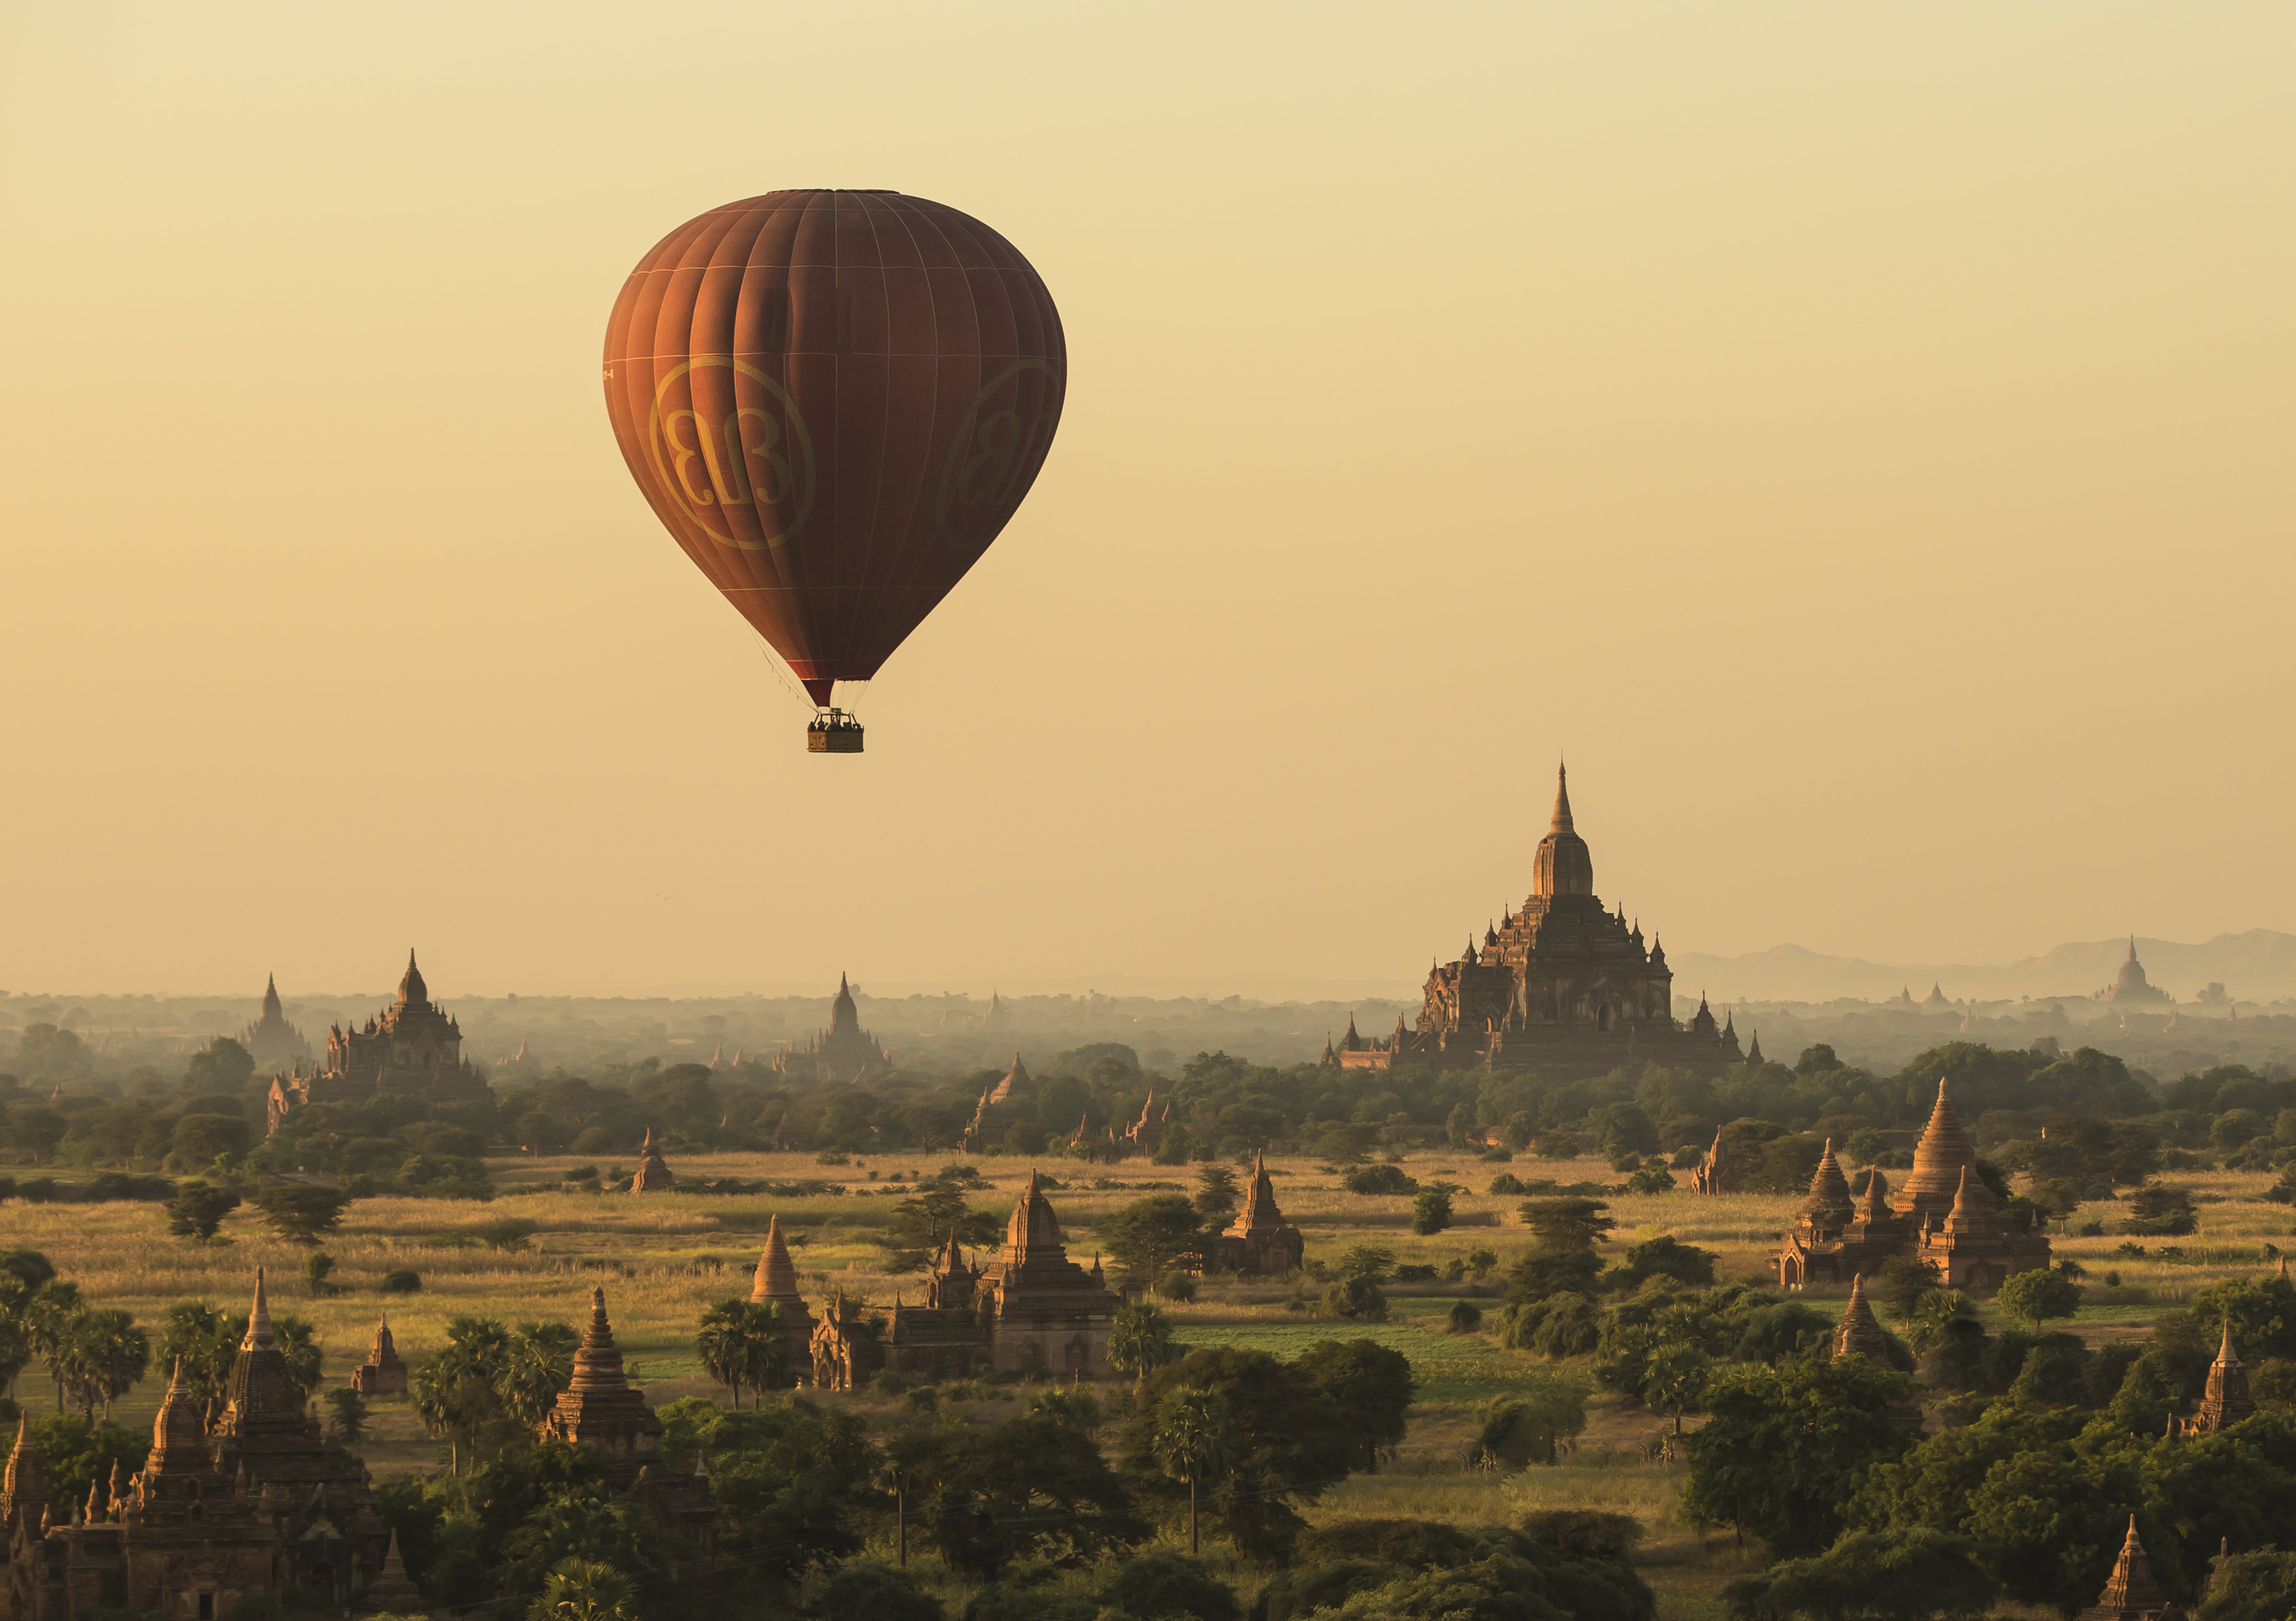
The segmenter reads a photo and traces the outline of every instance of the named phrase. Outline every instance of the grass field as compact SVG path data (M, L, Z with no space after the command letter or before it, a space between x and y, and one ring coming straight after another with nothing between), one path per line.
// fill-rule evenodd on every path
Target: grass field
M838 1181L847 1191L798 1197L571 1194L556 1188L577 1161L517 1158L494 1164L504 1196L488 1205L380 1198L357 1202L326 1245L341 1293L313 1299L301 1288L304 1250L271 1238L251 1209L233 1214L215 1245L173 1239L153 1204L0 1205L4 1243L43 1250L94 1304L127 1307L155 1333L169 1304L190 1298L243 1306L258 1264L270 1269L273 1308L312 1321L324 1344L330 1384L364 1356L378 1315L387 1311L403 1355L420 1358L459 1312L581 1324L592 1287L605 1288L619 1345L654 1400L718 1393L700 1372L691 1345L695 1319L709 1304L746 1291L767 1218L778 1214L808 1287L888 1305L922 1280L889 1274L871 1238L915 1178L947 1162L948 1156L890 1155L827 1168L807 1154L713 1156L673 1163L681 1178ZM1641 1558L1668 1617L1718 1617L1716 1592L1748 1559L1726 1536L1703 1536L1677 1522L1671 1469L1640 1459L1660 1420L1599 1400L1578 1452L1560 1465L1496 1480L1459 1462L1477 1405L1513 1386L1570 1371L1441 1328L1464 1285L1392 1285L1389 1323L1358 1328L1302 1313L1288 1284L1215 1280L1174 1312L1186 1344L1253 1345L1288 1357L1322 1337L1365 1334L1410 1357L1421 1386L1411 1434L1392 1467L1349 1479L1313 1507L1312 1518L1365 1513L1430 1515L1467 1523L1511 1518L1538 1506L1595 1506L1636 1514L1646 1526ZM2056 1238L2056 1251L2088 1269L2089 1301L2070 1327L2094 1340L2141 1336L2153 1314L2220 1278L2261 1268L2292 1238L2296 1213L2261 1201L2270 1175L2200 1173L2169 1177L2201 1199L2201 1232L2183 1240L2144 1240L2144 1258L2120 1258L2119 1237ZM1596 1160L1485 1164L1456 1153L1414 1153L1405 1164L1413 1177L1464 1183L1458 1229L1427 1238L1409 1233L1410 1199L1352 1196L1307 1159L1271 1161L1280 1205L1306 1234L1310 1259L1331 1259L1351 1242L1383 1244L1403 1263L1442 1263L1487 1246L1502 1257L1482 1304L1528 1242L1513 1198L1483 1193L1494 1173L1609 1183L1614 1174ZM1621 1243L1665 1232L1717 1253L1722 1280L1757 1280L1798 1197L1744 1195L1704 1199L1679 1191L1611 1199ZM1067 1186L1051 1195L1075 1259L1090 1261L1095 1223L1155 1186L1193 1188L1188 1169L1045 1163ZM360 1450L378 1473L430 1467L441 1455L400 1400L375 1403L375 1436ZM1028 1162L996 1156L972 1161L989 1183L972 1200L1004 1219L1029 1174ZM122 1423L149 1422L165 1382L159 1369L119 1405ZM537 1224L525 1249L490 1251L478 1231L508 1217ZM421 1274L419 1294L382 1296L382 1274L403 1268ZM17 1396L33 1406L52 1398L37 1368L20 1379ZM890 1417L894 1402L865 1395L824 1398ZM2087 1206L2076 1219L2115 1222L2113 1206ZM981 1416L1012 1411L991 1400Z

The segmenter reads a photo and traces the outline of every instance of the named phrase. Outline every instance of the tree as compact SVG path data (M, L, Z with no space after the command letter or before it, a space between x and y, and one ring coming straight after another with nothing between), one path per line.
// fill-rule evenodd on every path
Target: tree
M1890 1408L1910 1398L1911 1386L1903 1377L1851 1359L1842 1362L1786 1362L1775 1366L1726 1365L1710 1381L1703 1397L1710 1420L1685 1441L1690 1461L1681 1503L1694 1524L1729 1525L1757 1535L1775 1557L1799 1558L1823 1551L1842 1529L1844 1507L1866 1468L1898 1458L1913 1440Z
M1388 1316L1389 1305L1385 1295L1370 1278L1362 1276L1343 1276L1334 1280L1326 1291L1320 1308L1330 1315L1352 1321L1383 1322Z
M1155 1409L1152 1445L1156 1459L1168 1476L1187 1484L1190 1554L1200 1552L1197 1517L1197 1493L1200 1481L1224 1474L1234 1461L1234 1424L1225 1398L1220 1393L1181 1386L1166 1393Z
M177 1120L170 1134L169 1144L174 1159L185 1167L209 1165L222 1156L245 1154L252 1141L251 1129L242 1115L188 1114Z
M1468 1465L1518 1471L1531 1462L1553 1463L1559 1441L1578 1434L1586 1426L1586 1388L1576 1381L1553 1380L1490 1401L1478 1411L1478 1433L1464 1451Z
M1713 1360L1695 1345L1677 1342L1658 1345L1645 1359L1644 1378L1644 1397L1654 1409L1673 1414L1675 1435L1681 1436L1683 1412L1696 1406L1710 1377Z
M224 1218L241 1205L241 1196L234 1189L211 1186L195 1179L182 1184L176 1197L166 1205L171 1233L202 1242L213 1240Z
M462 1474L464 1458L482 1433L504 1424L506 1417L496 1380L509 1351L509 1332L500 1320L463 1315L450 1320L447 1344L413 1369L409 1383L414 1411L429 1434L450 1439L450 1473Z
M1448 1229L1453 1222L1452 1200L1455 1195L1463 1190L1459 1185L1439 1181L1421 1189L1414 1200L1412 1230L1415 1235L1432 1236Z
M1103 1237L1110 1253L1124 1265L1128 1280L1147 1280L1159 1277L1185 1258L1201 1258L1203 1244L1196 1214L1188 1198L1179 1194L1160 1194L1130 1202L1103 1225Z
M940 1180L920 1187L916 1194L896 1204L889 1225L871 1235L873 1241L890 1252L886 1263L898 1273L922 1268L929 1255L955 1236L962 1245L980 1246L994 1242L1000 1230L996 1217L991 1213L971 1210L961 1187L949 1180Z
M346 1446L356 1446L365 1436L368 1415L365 1401L357 1390L346 1386L329 1391L325 1399L332 1411L330 1429Z
M219 1036L189 1059L182 1083L186 1091L237 1096L244 1092L257 1068L254 1058L240 1042Z
M610 1564L571 1558L559 1563L547 1576L542 1591L528 1611L529 1621L634 1621L637 1614L631 1583Z
M870 1621L945 1621L941 1603L920 1589L906 1571L867 1560L855 1560L840 1566L822 1578L800 1614L808 1621L850 1621L856 1617L868 1617Z
M1785 1621L1790 1617L1815 1617L1825 1621L1927 1621L1931 1617L1981 1615L1993 1601L1997 1585L1978 1562L1971 1538L1923 1527L1892 1532L1852 1531L1819 1556L1778 1563L1760 1573L1736 1580L1724 1589L1723 1598L1735 1621Z
M697 1461L706 1461L721 1514L718 1536L720 1552L785 1577L857 1553L863 1545L854 1521L878 1506L881 1461L869 1440L865 1423L854 1412L829 1411L802 1399L735 1412L702 1397L687 1397L663 1406L664 1450L673 1468L689 1471Z
M1146 1302L1120 1306L1115 1314L1105 1354L1111 1367L1133 1376L1136 1383L1144 1383L1153 1370L1174 1359L1176 1354L1169 1317L1158 1306Z
M1228 1165L1214 1163L1202 1165L1197 1173L1198 1189L1193 1201L1195 1210L1207 1226L1223 1224L1233 1215L1240 1201L1235 1170Z
M19 1321L31 1355L41 1360L56 1383L58 1410L64 1406L64 1381L61 1368L62 1350L71 1323L82 1309L78 1284L52 1277L34 1288L17 1312Z
M570 1384L578 1337L570 1327L562 1322L522 1322L510 1334L491 1377L496 1396L510 1424L521 1430L537 1429Z
M1936 1266L1908 1256L1893 1255L1883 1261L1874 1275L1869 1295L1880 1302L1902 1324L1910 1323L1923 1299L1939 1288Z
M323 1297L334 1292L327 1280L336 1267L333 1259L323 1252L315 1252L305 1258L302 1269L308 1294L315 1297Z
M704 1370L732 1391L734 1405L738 1409L743 1387L758 1392L788 1387L795 1383L795 1359L788 1342L786 1324L779 1304L736 1298L727 1300L708 1309L701 1319L696 1347Z
M58 1380L81 1403L85 1417L93 1424L95 1405L102 1403L108 1419L113 1401L131 1388L150 1367L151 1341L127 1310L112 1308L83 1310L68 1321L53 1365Z
M1155 1409L1168 1391L1183 1387L1218 1391L1226 1400L1234 1428L1234 1463L1201 1498L1202 1505L1244 1556L1259 1559L1281 1556L1305 1524L1292 1504L1312 1500L1357 1464L1357 1448L1331 1398L1298 1369L1263 1352L1222 1347L1199 1348L1152 1372L1136 1399L1119 1443L1128 1471L1147 1493L1166 1493L1177 1511L1180 1496L1157 1460L1152 1443Z
M287 1184L258 1190L254 1201L270 1227L282 1238L296 1244L316 1245L322 1235L337 1230L350 1197L337 1188L316 1184Z
M911 1455L922 1533L939 1551L947 1568L979 1577L990 1577L1014 1560L1042 1554L1085 1561L1144 1539L1148 1528L1132 1513L1129 1495L1089 1435L1050 1414L1032 1412L1008 1420L986 1432L941 1428Z
M2054 1268L2038 1268L2014 1274L2002 1284L1997 1299L2004 1311L2026 1320L2036 1333L2044 1320L2070 1318L2076 1313L2086 1292Z
M1332 1269L1341 1279L1375 1281L1390 1273L1395 1266L1394 1252L1384 1246L1367 1244L1352 1245L1342 1253Z
M1534 1247L1516 1266L1510 1281L1510 1300L1531 1304L1564 1293L1591 1296L1596 1292L1602 1268L1594 1247L1617 1224L1605 1214L1606 1203L1578 1197L1530 1199L1521 1206L1523 1220L1534 1234Z
M1296 1360L1294 1367L1331 1400L1361 1453L1365 1472L1375 1472L1380 1450L1398 1446L1406 1435L1406 1413L1415 1389L1411 1362L1405 1355L1365 1337L1344 1342L1324 1339L1314 1344Z

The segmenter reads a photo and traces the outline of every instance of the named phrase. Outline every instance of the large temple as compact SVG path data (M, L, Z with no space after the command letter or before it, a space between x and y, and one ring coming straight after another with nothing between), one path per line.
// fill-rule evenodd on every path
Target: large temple
M2164 992L2152 984L2137 957L2135 937L2131 934L2128 952L2112 983L2096 993L2095 1000L2109 1003L2131 1006L2166 1005L2174 1000Z
M1650 1061L1715 1072L1743 1061L1734 1031L1719 1028L1704 1002L1686 1026L1672 1016L1672 975L1656 939L1646 947L1638 925L1606 909L1595 894L1590 850L1576 829L1564 774L1560 773L1550 828L1535 852L1532 893L1476 942L1472 935L1461 958L1431 968L1415 1029L1398 1031L1389 1046L1392 1057L1453 1066L1532 1067L1551 1077L1600 1074L1626 1064Z
M360 1459L324 1439L290 1375L269 1317L259 1271L250 1321L228 1379L226 1406L211 1430L176 1369L154 1422L152 1448L141 1470L94 1483L84 1505L46 1501L43 1461L21 1427L0 1494L0 1525L6 1557L0 1617L8 1621L49 1621L103 1608L213 1621L258 1595L299 1592L337 1613L383 1584L390 1573L391 1545Z
M1948 1082L1941 1080L1932 1115L1917 1144L1914 1164L1892 1205L1885 1200L1886 1185L1879 1171L1871 1172L1863 1197L1854 1196L1828 1140L1822 1153L1809 1191L1772 1263L1780 1286L1795 1289L1814 1282L1852 1282L1900 1255L1929 1265L1941 1286L1954 1289L1993 1288L2015 1273L2048 1266L2051 1251L2046 1235L2005 1216L1978 1171L1973 1148L1951 1105Z
M255 1060L258 1068L290 1064L309 1056L309 1044L301 1032L286 1019L274 975L268 977L258 1019L242 1030L238 1041Z
M965 1258L953 1232L933 1260L922 1307L897 1301L890 1321L866 1317L857 1304L835 1296L812 1335L814 1382L825 1389L856 1390L881 1370L941 1377L965 1371L978 1358L994 1370L1096 1378L1105 1367L1108 1339L1119 1302L1108 1289L1097 1256L1088 1271L1067 1256L1057 1218L1034 1172L1010 1219L1002 1254L983 1267Z
M585 1448L598 1464L610 1488L633 1496L695 1543L704 1556L714 1555L718 1510L706 1474L678 1474L668 1469L661 1451L664 1427L642 1392L629 1383L610 1323L603 1288L594 1288L590 1316L575 1354L571 1380L541 1425L540 1436Z
M797 1078L827 1082L857 1082L890 1066L891 1059L879 1043L858 1025L857 1008L846 976L841 974L839 991L832 1003L830 1027L816 1033L806 1048L788 1048L771 1061L772 1070Z
M1278 1207L1271 1179L1266 1170L1263 1153L1256 1156L1252 1180L1239 1214L1228 1228L1214 1237L1210 1262L1213 1269L1258 1274L1279 1275L1298 1270L1303 1262L1304 1240L1298 1228L1286 1222Z
M459 1023L431 1001L412 950L393 1005L359 1028L330 1027L324 1061L308 1073L299 1064L275 1079L267 1100L268 1130L274 1133L292 1110L312 1104L361 1103L382 1092L408 1094L435 1104L484 1100L491 1093L480 1070L462 1057Z

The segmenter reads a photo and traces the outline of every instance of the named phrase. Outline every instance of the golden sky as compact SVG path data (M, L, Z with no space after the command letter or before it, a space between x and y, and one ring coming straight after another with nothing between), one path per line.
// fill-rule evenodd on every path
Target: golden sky
M0 672L8 767L0 793L0 984L15 991L382 988L414 942L439 994L727 986L1021 987L1144 975L1226 992L1277 980L1405 988L1527 885L1562 753L1602 892L1681 952L1801 945L1885 959L2002 960L2072 938L2296 926L2288 633L2296 508L2296 11L2285 5L19 5L0 11L0 288L12 336L0 421ZM867 754L807 757L801 705L644 505L609 435L596 369L605 317L628 267L672 226L728 199L801 185L892 187L961 207L1004 232L1042 271L1067 323L1071 382L1059 442L1017 521L866 692Z

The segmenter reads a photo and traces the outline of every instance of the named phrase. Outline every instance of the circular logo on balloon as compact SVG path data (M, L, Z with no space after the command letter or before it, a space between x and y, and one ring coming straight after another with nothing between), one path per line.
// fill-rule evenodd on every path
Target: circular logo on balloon
M730 355L695 356L668 372L656 385L646 444L658 485L696 526L724 545L751 551L780 547L797 537L810 517L818 482L812 441L795 402L777 380ZM722 380L707 376L718 368L727 368Z
M1015 363L983 384L964 417L940 482L937 507L938 533L953 550L974 550L992 539L1030 487L1045 459L1058 424L1062 382L1060 372L1049 359L1031 358Z

